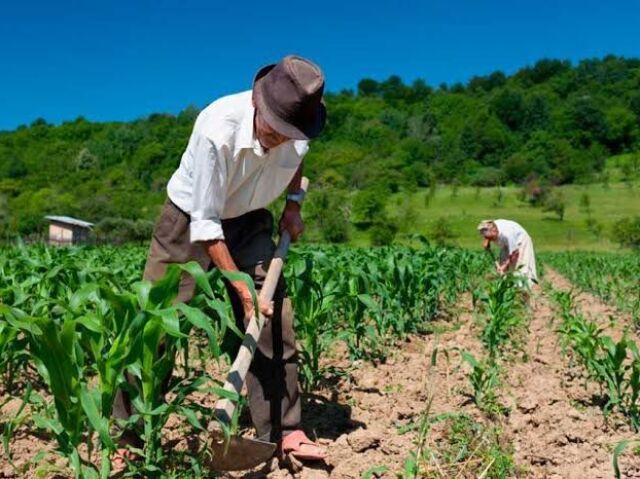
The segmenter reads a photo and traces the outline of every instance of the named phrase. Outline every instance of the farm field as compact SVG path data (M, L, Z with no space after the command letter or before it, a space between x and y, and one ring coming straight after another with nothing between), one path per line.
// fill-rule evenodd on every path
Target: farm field
M605 478L618 477L640 477L640 462L635 441L640 424L640 355L637 348L637 286L638 256L591 253L550 253L543 255L545 276L527 304L510 279L493 276L489 256L462 249L390 247L370 249L307 246L295 248L289 255L285 273L296 316L305 430L328 449L327 465L305 466L268 464L247 474L233 473L226 477L313 478L478 478ZM110 413L114 395L126 368L133 368L143 379L138 402L146 443L141 460L132 464L128 473L142 477L205 477L206 430L228 358L227 342L234 328L221 274L184 266L198 281L198 293L189 305L172 305L180 272L177 268L152 287L138 281L147 251L144 247L51 249L37 246L0 249L0 477L107 477L115 436ZM168 366L169 358L157 350L161 341L179 354L166 408L157 399L161 384L154 373ZM248 432L246 413L232 427Z

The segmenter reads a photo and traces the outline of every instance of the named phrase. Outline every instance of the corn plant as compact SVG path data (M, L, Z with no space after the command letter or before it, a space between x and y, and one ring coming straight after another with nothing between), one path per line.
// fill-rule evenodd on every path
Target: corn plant
M482 409L488 411L495 409L496 401L495 389L499 383L499 370L497 364L490 359L479 360L472 354L466 351L461 351L461 356L463 361L470 366L471 370L468 377L473 388L473 398L476 405Z
M181 414L196 428L204 430L193 409L185 405L186 394L203 387L206 378L188 378L173 386L176 399L169 403L162 403L164 378L172 367L176 349L185 346L189 331L194 326L205 331L209 337L214 356L219 350L219 333L228 328L240 334L229 314L229 310L213 292L207 276L195 262L186 265L169 267L166 276L156 283L142 282L134 284L133 291L114 291L106 285L86 284L69 297L65 307L57 303L53 315L34 317L16 324L29 339L30 353L44 381L50 388L54 399L55 415L51 417L35 417L36 423L54 433L61 453L68 457L77 477L97 477L98 472L91 463L93 433L99 437L102 459L100 477L109 475L110 463L109 456L116 447L111 432L111 414L116 390L121 387L128 389L138 413L124 427L136 427L139 417L143 424L145 475L159 474L158 465L165 459L161 446L161 430L171 413ZM174 304L182 271L194 276L200 290L195 302L205 303L218 314L217 322L223 326L216 332L210 318L197 308L182 304ZM133 388L123 379L126 368L140 380L140 388ZM87 457L80 457L80 447L86 445ZM96 386L90 386L94 374L99 380Z
M515 277L510 274L495 279L488 284L486 292L480 293L476 299L476 304L480 304L485 314L484 324L481 339L489 354L489 358L494 361L503 351L507 344L515 345L515 335L523 324L521 303L519 301Z
M321 357L328 347L327 334L334 325L332 321L335 299L338 292L338 286L332 281L328 281L321 285L314 277L314 262L310 256L304 257L294 257L289 259L289 271L287 284L294 307L296 318L296 333L302 345L300 353L301 359L301 372L305 389L309 390L316 386L323 375L323 371L320 366Z
M569 279L573 283L585 290L595 294L623 311L631 313L635 328L640 328L640 282L636 280L640 275L640 255L632 253L619 254L615 253L589 253L565 252L563 253L548 253L543 256L544 260L550 264Z
M576 311L573 302L573 294L564 292L555 292L554 297L561 309L562 317L562 324L557 331L563 336L563 349L570 347L588 374L587 379L593 381L606 391L606 402L602 410L606 416L615 409L625 415L636 430L640 430L640 417L638 407L638 399L640 395L640 356L636 344L625 336L616 342L610 337L602 334L602 330L594 322L588 321Z

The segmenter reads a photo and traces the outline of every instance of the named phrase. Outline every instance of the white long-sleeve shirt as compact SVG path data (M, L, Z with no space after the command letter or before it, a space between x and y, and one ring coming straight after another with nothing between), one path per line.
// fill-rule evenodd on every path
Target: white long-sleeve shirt
M265 153L254 133L254 108L252 104L252 90L220 98L207 107L198 115L188 144L179 167L172 176L167 187L168 196L173 203L191 216L190 235L191 242L211 240L224 238L220 220L236 217L251 211L265 207L277 198L289 184L308 149L308 140L289 140Z
M497 242L501 249L501 260L503 261L517 249L519 253L518 258L515 268L517 274L528 278L530 287L533 282L537 282L537 276L535 256L533 243L529 235L521 225L511 220L498 219L493 221L498 229L498 238Z
M497 242L507 256L509 255L519 248L522 242L528 235L526 231L521 225L514 221L502 219L497 219L493 221L498 230L498 238Z

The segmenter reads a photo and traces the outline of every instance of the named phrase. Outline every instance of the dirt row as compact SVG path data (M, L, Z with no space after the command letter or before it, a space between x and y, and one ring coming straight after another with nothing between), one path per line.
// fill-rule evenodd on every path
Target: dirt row
M530 472L527 477L542 478L613 478L611 451L619 441L635 436L623 418L612 416L606 422L601 410L602 399L595 388L585 387L583 373L575 367L568 367L568 358L562 356L558 336L555 332L560 320L548 296L539 292L534 296L525 351L528 358L527 362L518 362L509 368L509 393L513 406L506 431L512 435L518 464L527 466ZM591 318L609 324L608 314L615 312L588 294L581 293L579 299L579 307ZM640 458L626 455L621 460L624 478L640 477ZM572 285L554 271L547 269L545 277L555 289L568 290Z

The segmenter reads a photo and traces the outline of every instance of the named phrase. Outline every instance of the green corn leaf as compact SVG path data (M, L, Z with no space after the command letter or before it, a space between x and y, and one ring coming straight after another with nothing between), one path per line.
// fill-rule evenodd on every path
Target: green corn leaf
M358 299L368 308L374 311L378 311L379 310L379 306L378 305L369 294L358 294Z
M627 446L631 440L623 440L617 444L613 451L612 460L615 478L617 479L621 479L621 474L618 462L619 457Z
M33 414L32 418L36 426L41 429L53 431L57 436L62 435L64 428L60 422L50 418L43 416L39 414Z
M207 274L202 268L200 264L195 261L191 261L184 264L179 265L179 268L184 271L191 275L194 279L198 288L203 291L204 291L207 296L211 298L214 297L214 293L212 289L208 279Z
M100 397L98 391L95 390L89 391L84 384L81 389L81 403L89 421L98 434L103 444L110 449L116 449L109 433L108 419L100 415Z
M147 308L149 297L153 284L149 281L138 281L133 286L133 290L135 291L137 300L139 305L141 309L146 310Z
M74 292L70 299L68 304L70 309L74 312L79 312L82 305L91 300L96 300L98 297L99 286L95 284L87 284L82 286L78 291Z
M82 316L76 317L76 322L80 324L84 327L90 331L98 334L102 334L107 333L105 329L100 318L94 315L86 315Z
M372 479L372 478L384 473L388 471L390 469L386 466L374 466L365 471L361 477L361 479Z
M177 304L176 307L192 325L204 331L207 335L209 339L210 345L217 344L218 340L216 333L211 324L210 318L199 309L189 306L186 304Z
M193 410L182 406L177 408L177 412L186 418L189 423L195 428L203 432L207 430L202 426L202 425L197 417L196 412Z
M171 264L167 269L166 273L161 279L154 283L149 292L148 300L146 309L154 309L160 307L170 306L178 294L180 281L181 271L179 267L175 264Z
M189 336L181 332L180 327L179 317L174 306L172 308L150 311L150 315L159 317L162 321L162 325L165 332L170 335L177 338L187 338Z
M221 387L212 387L204 390L216 394L219 398L228 399L234 402L238 403L241 399L239 394L234 391L228 391Z

